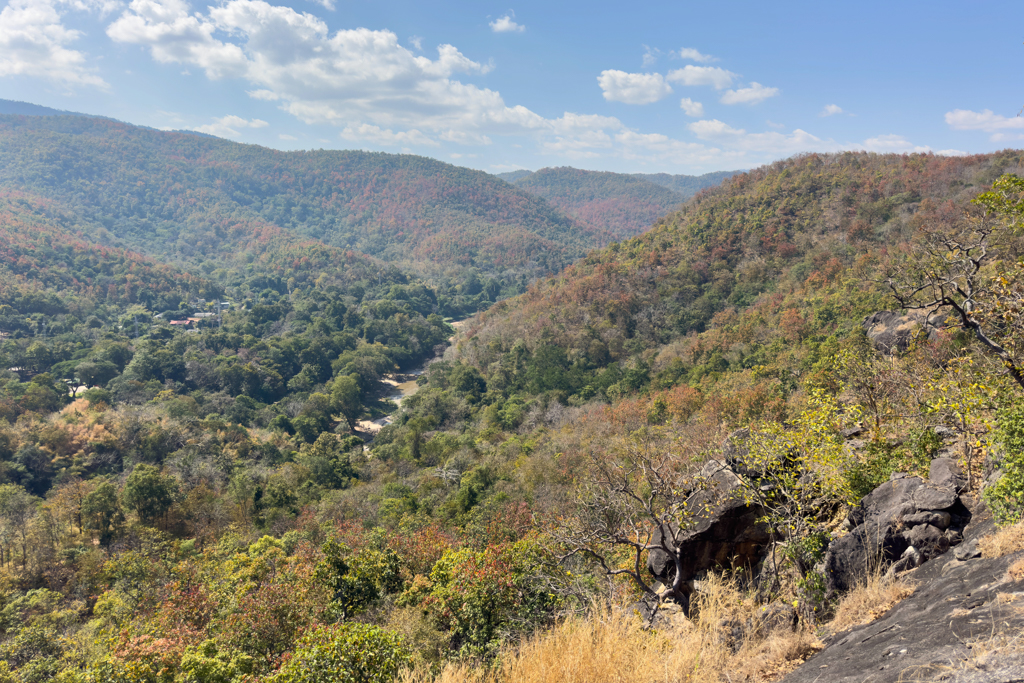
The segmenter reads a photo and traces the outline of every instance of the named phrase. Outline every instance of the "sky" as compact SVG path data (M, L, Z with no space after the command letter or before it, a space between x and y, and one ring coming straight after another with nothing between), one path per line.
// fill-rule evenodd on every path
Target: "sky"
M8 0L0 3L0 97L109 117L163 129L189 129L279 149L353 149L418 154L490 172L564 166L606 171L690 174L750 168L804 152L856 149L879 152L979 153L1024 145L1024 2L947 0L882 2L605 2L600 0L498 4L449 0L353 2L349 0Z

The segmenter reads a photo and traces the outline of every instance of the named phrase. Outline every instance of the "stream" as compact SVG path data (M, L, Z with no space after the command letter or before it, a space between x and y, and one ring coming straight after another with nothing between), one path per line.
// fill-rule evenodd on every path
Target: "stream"
M417 392L420 388L415 379L426 372L427 363L407 373L402 373L390 376L381 381L387 384L392 388L385 398L392 400L400 409L402 401ZM357 422L357 430L369 435L371 439L385 426L392 422L395 414L393 413L373 420L361 420ZM469 319L459 320L448 323L455 329L455 333L447 340L452 343Z

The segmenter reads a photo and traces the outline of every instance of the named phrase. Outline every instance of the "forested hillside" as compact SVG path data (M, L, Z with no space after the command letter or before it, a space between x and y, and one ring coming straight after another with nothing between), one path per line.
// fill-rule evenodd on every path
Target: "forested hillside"
M0 187L44 196L74 212L82 230L95 238L110 235L123 245L142 252L200 262L218 253L230 254L246 248L246 239L232 238L231 231L243 223L257 230L267 227L297 239L316 239L331 247L358 251L426 274L440 274L449 268L482 270L486 277L504 274L507 286L517 279L557 271L593 247L608 242L606 234L581 227L536 198L486 174L415 156L341 151L284 152L212 138L144 129L113 121L86 117L4 117L0 117Z
M654 221L675 209L701 189L715 185L734 173L721 172L697 176L675 176L667 174L628 174L588 171L567 167L541 169L534 173L518 171L498 175L512 184L546 200L568 216L595 230L607 232L619 239L635 236L649 229Z

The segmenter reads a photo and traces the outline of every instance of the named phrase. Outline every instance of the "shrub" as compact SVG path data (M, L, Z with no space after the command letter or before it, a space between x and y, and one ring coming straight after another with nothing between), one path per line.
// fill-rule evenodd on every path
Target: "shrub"
M986 488L983 495L986 503L1000 524L1010 524L1021 519L1024 509L1024 404L1006 406L998 412L998 425L995 432L995 440L1005 449L998 465L1003 473L996 483Z
M271 683L383 683L392 681L409 661L409 654L398 635L376 626L357 623L319 627L301 637L291 658L274 674L267 679Z

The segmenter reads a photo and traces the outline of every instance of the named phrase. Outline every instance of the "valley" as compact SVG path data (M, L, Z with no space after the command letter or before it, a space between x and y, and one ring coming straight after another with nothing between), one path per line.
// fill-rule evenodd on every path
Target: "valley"
M894 634L866 655L851 639L928 610L927 595L942 594L959 626L984 613L1014 624L1021 583L1024 419L1013 375L1024 341L1020 313L1024 151L953 156L855 151L801 154L748 170L692 176L600 172L561 167L498 176L411 154L320 150L284 152L191 133L147 129L104 118L27 110L0 117L0 681L271 682L327 680L358 667L366 681L643 681L808 680L854 656L877 664L879 680L901 680ZM937 666L938 645L906 655L917 667ZM964 648L948 666L965 672L982 660ZM1008 626L1003 650L1020 652Z

